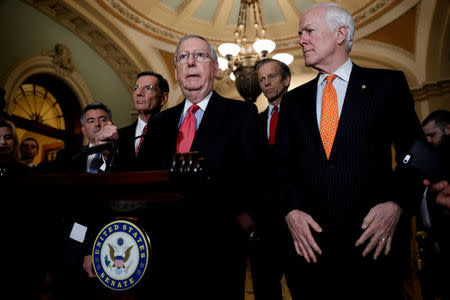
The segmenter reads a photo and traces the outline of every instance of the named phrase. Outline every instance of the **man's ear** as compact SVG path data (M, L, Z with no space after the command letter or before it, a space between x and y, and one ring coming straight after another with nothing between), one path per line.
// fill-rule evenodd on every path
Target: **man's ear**
M447 124L444 129L444 133L448 136L450 136L450 124Z
M337 36L337 41L339 45L343 45L341 44L345 43L348 32L348 31L346 26L339 26L337 30L338 38Z
M167 103L168 99L168 94L166 91L162 96L161 102L159 103L161 103L160 106L162 107Z

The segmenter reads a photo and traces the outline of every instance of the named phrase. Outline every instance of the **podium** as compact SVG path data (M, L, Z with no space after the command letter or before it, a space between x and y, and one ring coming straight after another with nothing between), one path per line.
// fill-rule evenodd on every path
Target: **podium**
M161 285L162 279L166 280L170 273L165 267L169 261L173 251L176 228L171 223L171 218L181 213L183 196L169 180L169 171L156 171L124 172L92 174L52 174L32 175L27 179L30 183L26 188L30 193L26 198L34 199L31 211L33 216L24 227L31 228L36 222L46 230L44 241L50 245L52 255L43 254L46 260L52 261L49 271L52 277L51 290L53 285L58 299L74 299L89 294L89 299L146 299L150 293ZM92 243L103 226L117 219L131 220L144 230L150 238L151 254L149 266L144 276L136 287L123 291L110 290L97 278L88 279L82 267L84 257L92 247ZM82 242L74 240L72 236L75 222L89 228ZM159 296L159 291L155 293Z

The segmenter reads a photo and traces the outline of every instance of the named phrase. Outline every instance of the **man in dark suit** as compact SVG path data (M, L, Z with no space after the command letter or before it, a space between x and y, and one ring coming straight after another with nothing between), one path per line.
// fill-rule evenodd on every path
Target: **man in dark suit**
M414 139L424 139L418 119L414 110L414 104L404 75L397 71L361 68L349 59L353 36L354 26L351 14L336 3L323 3L306 10L299 22L299 43L302 48L306 66L314 68L320 72L315 79L285 94L278 124L276 151L279 158L280 194L283 212L291 234L291 242L288 259L287 282L294 299L400 299L402 291L401 267L408 267L409 235L402 230L409 230L408 206L415 201L411 186L418 182L416 178L400 167L392 170L391 144L395 147L397 162L401 154L406 152Z
M249 245L251 270L255 299L282 299L281 285L283 256L282 252L284 240L285 230L279 207L279 194L278 181L276 175L274 151L275 136L281 99L287 91L290 84L291 74L289 67L282 62L271 58L263 59L256 67L259 84L263 93L269 102L267 109L258 115L258 133L261 137L263 146L261 150L264 155L264 163L260 166L266 186L263 192L263 196L259 201L255 215L255 221L258 225L257 239L251 241Z
M166 269L170 270L171 287L175 281L182 287L177 290L172 289L171 293L181 292L183 297L192 296L197 299L244 299L245 265L245 253L243 245L247 242L253 223L249 213L249 207L256 178L255 171L258 163L257 110L253 104L224 98L213 91L214 80L219 71L215 49L202 37L195 35L187 35L179 41L175 54L175 76L186 99L180 104L161 112L150 119L149 125L151 129L144 139L144 164L150 169L168 169L175 153L180 152L197 151L204 160L210 178L206 181L193 182L185 191L185 198L179 211L171 211L167 226L171 226L173 234L158 244L165 244L164 254L170 257L164 262ZM157 241L153 245L155 274L157 261Z
M135 138L140 136L144 136L147 129L147 125L148 121L152 115L160 111L167 101L169 93L169 86L167 80L160 74L150 71L145 71L138 74L133 94L134 106L138 114L137 120L131 124L118 130L119 139L118 144L118 160L114 170L124 171L139 170L141 167L136 162L142 146L143 138Z
M449 238L450 220L450 189L448 185L448 178L442 178L442 181L432 183L427 179L423 181L427 187L418 206L417 225L417 235L418 245L420 250L419 257L422 261L421 267L418 274L421 282L422 294L424 300L431 299L448 299L450 296L450 289L447 284L450 280L450 275L447 270L450 268L450 242ZM442 165L446 165L446 169L450 171L450 111L444 110L436 110L428 115L422 122L423 131L429 143L442 159Z
M88 279L82 267L85 255L92 247L91 240L96 231L102 215L98 213L98 207L72 207L59 206L53 210L51 218L55 218L53 225L47 234L51 239L52 245L51 250L53 254L52 259L55 265L54 270L51 275L55 288L55 299L76 299L95 291L95 282ZM88 149L102 142L99 138L100 132L112 124L112 112L104 103L94 102L87 105L82 111L80 119L82 132L89 143L82 147L77 155L62 150L58 153L57 160L44 172L98 173L106 170L109 153L108 151L88 154ZM110 132L109 136L116 137L117 132Z

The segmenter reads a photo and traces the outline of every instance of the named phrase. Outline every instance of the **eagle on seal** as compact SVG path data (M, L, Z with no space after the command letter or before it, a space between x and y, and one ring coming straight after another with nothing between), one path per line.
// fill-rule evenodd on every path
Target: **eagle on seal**
M110 251L110 256L114 261L114 263L112 267L115 267L119 269L121 268L125 269L127 268L125 264L123 263L126 263L130 256L131 248L132 250L133 244L124 251L125 252L117 250L117 252L123 252L121 253L117 253L120 255L116 255L116 251L115 247L108 243L108 244Z

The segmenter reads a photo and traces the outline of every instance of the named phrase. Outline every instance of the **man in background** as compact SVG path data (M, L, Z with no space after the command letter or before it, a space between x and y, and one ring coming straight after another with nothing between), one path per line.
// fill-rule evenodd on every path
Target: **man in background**
M138 170L142 168L137 162L137 158L141 152L143 145L143 141L145 134L149 128L147 128L147 123L152 115L160 111L163 106L168 102L169 86L167 80L160 74L150 71L145 71L138 74L133 94L134 107L138 113L138 117L136 121L129 125L118 130L119 141L118 144L118 160L115 170L126 171Z
M27 137L29 138L24 139L20 145L21 162L29 166L30 167L35 167L34 160L39 151L39 145L36 139L35 139L31 137Z
M267 58L261 61L257 66L258 81L261 89L268 101L268 108L258 115L258 133L261 137L263 146L261 150L264 155L264 161L261 165L261 172L266 186L255 212L255 222L260 225L255 233L257 238L252 240L249 245L251 270L255 299L282 299L281 283L284 239L286 229L284 225L279 207L279 184L276 175L274 151L275 136L281 99L286 92L290 84L291 74L289 67L282 62L271 58Z
M428 179L424 180L425 185L427 186L419 206L419 214L417 220L417 239L420 251L419 256L423 261L422 268L419 272L422 286L422 292L424 300L440 298L441 299L448 299L450 296L448 284L450 277L448 271L450 267L450 241L448 237L450 228L450 202L449 198L450 190L448 186L448 178L441 178L446 179L432 184ZM450 112L446 110L436 110L428 115L422 122L422 127L429 144L443 157L443 163L449 171L450 167Z

